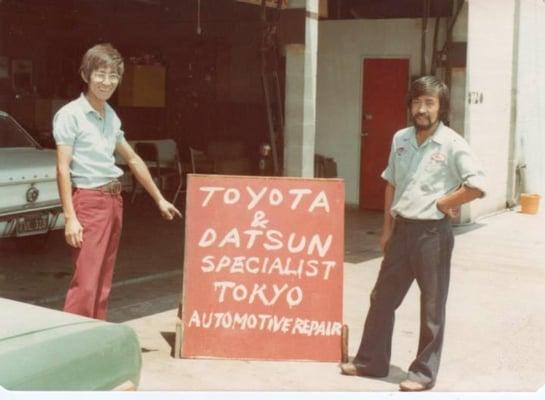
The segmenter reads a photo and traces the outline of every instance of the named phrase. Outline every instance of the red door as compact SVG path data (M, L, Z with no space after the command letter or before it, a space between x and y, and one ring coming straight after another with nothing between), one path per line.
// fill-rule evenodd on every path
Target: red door
M362 137L360 163L360 197L359 204L361 209L384 210L384 196L385 182L380 176L387 164L391 142L394 133L407 125L407 115L406 98L409 80L409 59L364 59L363 66L363 77L361 139Z

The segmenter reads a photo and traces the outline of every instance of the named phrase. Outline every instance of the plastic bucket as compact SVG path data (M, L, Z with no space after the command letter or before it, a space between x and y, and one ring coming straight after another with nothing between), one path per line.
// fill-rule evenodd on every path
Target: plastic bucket
M537 214L539 210L539 205L541 196L537 194L522 193L520 197L521 212L527 214Z

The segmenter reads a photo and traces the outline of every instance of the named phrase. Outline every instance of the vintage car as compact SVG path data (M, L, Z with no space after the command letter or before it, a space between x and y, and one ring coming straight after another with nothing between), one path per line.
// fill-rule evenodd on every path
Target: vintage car
M40 235L44 237L49 231L64 227L64 219L57 189L56 180L55 151L51 149L45 149L41 146L7 113L0 111L0 238L32 236Z
M109 390L136 390L139 383L142 363L140 344L134 330L126 325L105 322L11 300L0 298L0 368L0 387L9 390L42 391Z

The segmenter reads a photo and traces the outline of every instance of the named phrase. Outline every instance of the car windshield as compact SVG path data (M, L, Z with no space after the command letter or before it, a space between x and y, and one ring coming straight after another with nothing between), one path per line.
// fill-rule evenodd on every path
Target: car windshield
M0 113L0 148L23 147L36 147L35 143L30 139L28 134L20 127L9 117L6 114Z

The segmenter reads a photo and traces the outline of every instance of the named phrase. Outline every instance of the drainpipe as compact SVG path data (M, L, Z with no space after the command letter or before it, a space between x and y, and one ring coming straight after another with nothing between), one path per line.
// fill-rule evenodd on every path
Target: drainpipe
M440 26L440 18L438 15L435 20L434 31L433 43L432 48L432 57L430 71L430 75L435 75L436 73L437 65L439 60L438 59L437 45L439 28Z
M430 10L430 0L423 0L423 12L422 23L421 46L421 64L420 73L422 76L426 75L426 62L425 58L426 52L426 44L427 26L428 18Z
M451 88L451 66L449 54L452 44L452 32L455 25L462 9L464 5L465 0L460 0L455 4L456 10L453 17L446 19L447 28L446 37L446 41L440 53L446 55L445 64L445 78L444 80L447 87Z
M520 150L517 145L517 140L518 136L516 127L517 107L518 73L519 40L520 32L519 26L520 22L520 9L521 5L520 0L515 0L513 43L512 55L513 54L512 68L511 99L510 128L508 162L507 188L506 193L506 207L510 208L515 206L518 202L519 196L523 188L525 173L525 166L519 163L519 155Z

